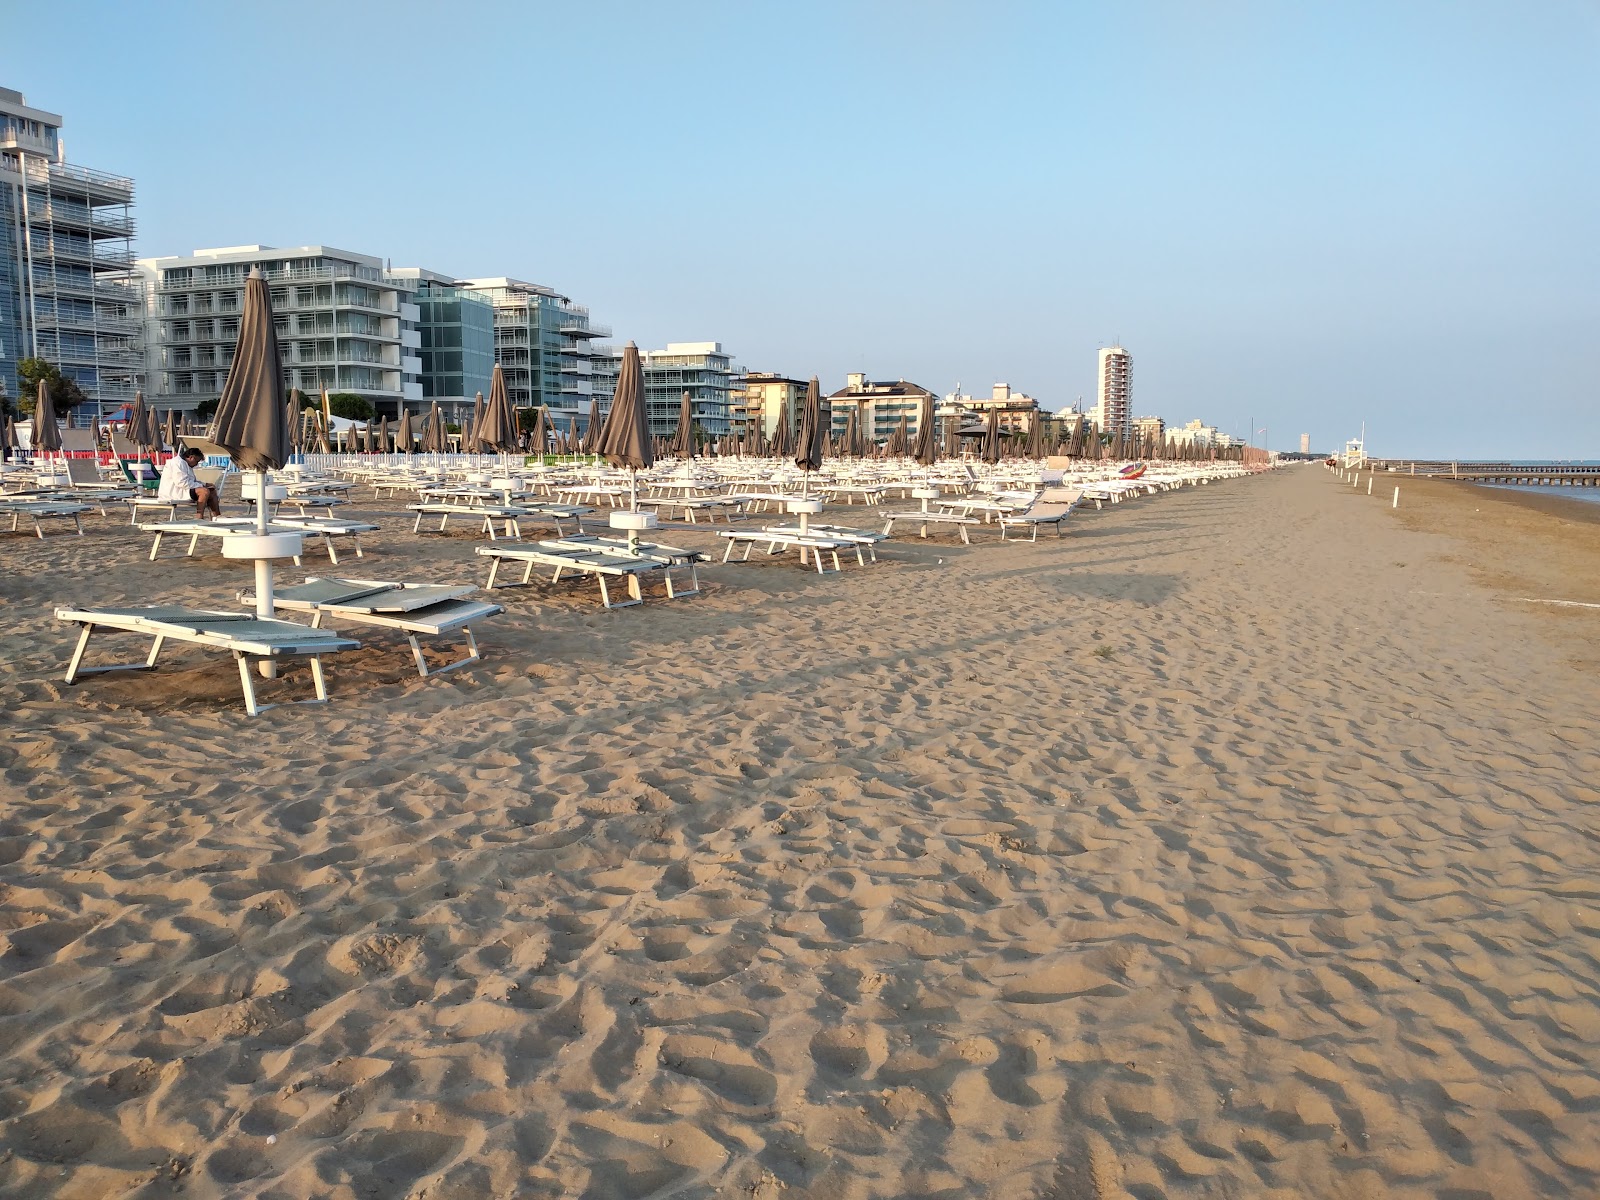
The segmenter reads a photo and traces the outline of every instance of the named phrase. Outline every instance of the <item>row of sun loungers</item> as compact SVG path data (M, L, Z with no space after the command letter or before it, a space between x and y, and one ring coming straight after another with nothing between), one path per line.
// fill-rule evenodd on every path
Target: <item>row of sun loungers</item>
M486 589L494 589L502 562L524 563L523 585L530 583L535 567L552 567L551 583L559 582L564 574L593 577L599 585L602 606L609 609L643 603L642 579L660 571L668 600L700 593L697 565L705 556L697 552L660 544L637 542L630 547L626 541L592 536L578 536L541 541L536 547L479 546L475 553L491 560ZM625 583L629 599L613 600L609 584L619 579ZM684 589L673 576L674 569L687 569L690 586Z

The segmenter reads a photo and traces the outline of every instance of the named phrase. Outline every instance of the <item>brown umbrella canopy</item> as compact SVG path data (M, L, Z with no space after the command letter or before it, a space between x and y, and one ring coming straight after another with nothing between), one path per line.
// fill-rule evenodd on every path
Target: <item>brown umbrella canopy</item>
M402 406L397 435L396 450L406 453L413 453L415 446L415 434L410 411Z
M625 347L618 376L611 410L596 449L612 466L647 470L654 462L654 452L648 428L645 407L641 364L636 344L630 340Z
M124 435L126 440L136 446L147 446L146 434L148 413L141 390L137 390L125 427Z
M464 452L481 453L484 449L481 439L484 416L484 397L480 390L476 394L473 412L469 425L461 432L461 448Z
M789 457L795 447L790 425L790 410L786 397L780 404L777 423L771 445L771 450L774 457L779 458Z
M378 440L378 451L385 454L389 452L392 444L390 439L387 415L385 414L379 419Z
M858 427L859 413L859 406L851 406L847 414L846 425L843 435L843 454L852 457L859 457L861 453L860 432Z
M542 456L549 450L549 441L545 407L541 406L537 409L533 428L530 434L530 443L535 454Z
M803 471L811 472L820 469L823 460L825 431L822 416L819 383L814 375L809 382L800 415L800 424L794 462Z
M175 452L177 447L176 413L174 409L167 409L163 439L166 447Z
M281 363L268 290L258 268L252 268L246 287L235 358L224 386L216 413L214 440L228 450L234 462L242 469L264 471L282 466L290 454Z
M981 458L985 462L993 464L999 462L1001 455L998 409L992 407L989 411L982 444Z
M501 367L497 362L493 368L489 400L480 414L475 414L473 433L479 452L509 452L517 449L519 441L516 414L511 404Z
M1043 414L1037 410L1032 414L1028 442L1028 457L1032 459L1042 459L1044 455Z
M40 379L38 386L36 404L33 421L32 447L36 451L60 451L62 447L61 435L46 380Z
M692 458L694 453L693 411L691 393L685 389L682 394L677 426L670 447L670 452L673 456L681 458Z
M919 406L919 417L917 433L910 454L921 466L933 466L937 460L938 450L936 431L936 422L932 395L924 395Z

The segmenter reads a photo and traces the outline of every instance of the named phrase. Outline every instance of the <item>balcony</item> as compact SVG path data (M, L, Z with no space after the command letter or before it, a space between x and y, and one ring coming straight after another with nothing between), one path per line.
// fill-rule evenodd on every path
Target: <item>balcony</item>
M582 324L568 321L559 326L559 331L562 335L581 339L608 338L612 336L612 327L590 323Z

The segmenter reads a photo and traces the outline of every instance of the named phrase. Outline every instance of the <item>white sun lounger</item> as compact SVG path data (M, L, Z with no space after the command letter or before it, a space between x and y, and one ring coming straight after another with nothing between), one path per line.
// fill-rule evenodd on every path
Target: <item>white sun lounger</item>
M920 537L927 538L929 525L954 525L963 543L970 544L968 528L982 523L978 518L958 513L933 511L907 511L881 514L885 519L884 535L892 534L896 522L916 523L920 528Z
M406 506L417 514L412 532L419 533L425 516L440 516L440 522L436 532L443 532L452 516L482 519L482 529L493 542L498 540L494 524L497 520L503 523L504 537L522 541L521 523L526 520L543 521L552 524L558 533L563 532L563 522L571 520L580 533L582 516L594 510L585 506L563 505L511 505L465 504L446 502L423 502Z
M1001 539L1006 541L1006 529L1016 526L1031 527L1031 541L1036 541L1039 525L1054 524L1057 533L1060 537L1062 523L1077 507L1083 496L1082 490L1073 488L1051 488L1043 491L1038 499L1026 509L1020 512L999 515L998 520L1001 530Z
M802 535L797 531L790 533L773 530L731 530L719 532L719 536L727 540L723 561L729 562L735 546L743 546L744 553L740 561L748 561L753 547L764 545L769 555L774 555L783 550L798 549L802 566L808 565L808 557L813 560L818 574L826 573L823 561L824 552L831 556L835 573L842 570L838 552L841 548L855 549L859 562L861 558L861 546L848 540L812 533Z
M78 623L83 629L64 677L69 686L85 675L115 671L153 669L165 642L172 641L231 651L239 668L246 709L251 717L275 705L258 705L251 672L252 660L297 656L310 659L316 700L300 703L327 702L321 655L360 647L357 641L328 631L285 621L259 619L252 614L189 609L174 604L143 607L76 610L64 607L56 610L57 619ZM92 635L97 629L131 633L154 639L145 662L85 667L81 664Z
M697 513L705 512L712 524L720 511L727 523L732 524L732 514L742 506L742 501L733 497L719 496L715 497L663 497L641 498L639 504L641 508L650 507L670 519L670 510L681 510L689 523L697 523Z
M236 517L211 520L173 520L140 524L139 529L155 534L148 561L156 561L164 535L189 535L190 541L184 556L193 557L201 537L224 539L231 536L252 535L257 531L254 517ZM332 517L316 517L281 516L272 518L268 528L269 532L298 532L321 537L332 564L337 565L339 560L334 545L334 538L351 537L357 558L365 556L358 535L379 529L376 524ZM296 566L300 566L303 560L297 555L294 560Z
M8 513L11 517L11 532L18 532L21 520L25 517L33 520L36 536L40 539L44 538L43 521L52 519L71 520L79 537L83 535L81 516L92 506L74 501L65 501L38 499L0 499L0 517Z
M274 590L274 604L288 610L312 612L312 628L321 628L325 617L401 631L407 638L420 676L425 678L431 673L418 640L419 634L437 638L459 629L466 640L466 656L430 670L438 674L481 659L470 624L505 611L501 605L463 599L478 589L473 586L424 585L395 582L309 577L304 583ZM244 592L239 598L253 603L253 597Z
M793 536L808 536L849 543L856 551L858 564L866 566L866 561L877 562L876 545L887 540L889 536L881 532L861 530L821 523L809 522L805 530L801 530L798 524L791 522L765 526L762 530ZM863 559L863 551L868 558Z
M667 598L671 599L699 593L695 558L651 557L643 543L635 555L614 547L593 545L586 539L543 541L536 547L479 546L475 553L492 561L486 588L494 588L501 563L507 561L523 562L526 566L521 584L529 584L535 566L553 567L552 583L559 582L564 573L594 576L599 586L603 606L608 609L640 604L643 599L641 579L653 571L662 571ZM611 601L608 579L625 579L630 599ZM691 575L691 589L677 588L672 571L686 565Z

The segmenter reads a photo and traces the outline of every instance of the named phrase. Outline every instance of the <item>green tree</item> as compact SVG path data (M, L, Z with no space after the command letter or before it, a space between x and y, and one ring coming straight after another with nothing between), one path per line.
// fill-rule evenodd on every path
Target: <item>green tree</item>
M357 394L340 392L329 395L329 409L333 415L348 420L363 422L371 420L376 413L370 401Z
M220 402L220 398L211 398L200 401L195 407L196 416L199 421L208 422L214 417Z
M75 381L63 376L58 367L42 358L26 357L18 361L17 371L22 394L19 398L19 409L26 414L32 414L36 403L39 382L44 379L58 416L87 399Z

